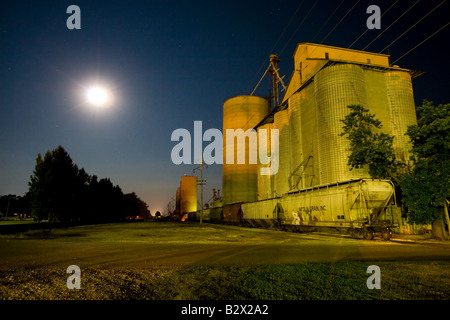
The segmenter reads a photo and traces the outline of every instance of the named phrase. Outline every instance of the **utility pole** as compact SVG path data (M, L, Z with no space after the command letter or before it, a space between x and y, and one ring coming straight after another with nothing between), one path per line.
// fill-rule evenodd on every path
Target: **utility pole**
M6 212L5 220L7 220L8 215L9 211L11 197L9 195L8 198L8 202Z
M195 170L200 169L200 180L198 180L197 184L200 185L201 189L201 201L200 218L200 224L202 224L203 210L203 185L206 185L206 180L203 180L203 168L204 162L203 164L203 160L201 157L201 162L200 166L194 169L193 172L195 172ZM205 166L208 167L208 165Z
M200 166L200 170L201 176L200 180L201 192L201 209L200 220L200 224L202 224L203 210L203 184L204 186L203 176L202 171L203 173L202 167L203 169L203 160Z

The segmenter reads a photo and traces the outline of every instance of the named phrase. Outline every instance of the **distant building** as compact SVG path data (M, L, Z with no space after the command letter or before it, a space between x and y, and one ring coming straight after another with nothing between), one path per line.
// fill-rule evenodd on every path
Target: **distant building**
M184 220L186 215L197 211L197 176L191 176L185 175L181 177L180 186L177 190L176 194L176 198L175 209L172 215L175 219Z

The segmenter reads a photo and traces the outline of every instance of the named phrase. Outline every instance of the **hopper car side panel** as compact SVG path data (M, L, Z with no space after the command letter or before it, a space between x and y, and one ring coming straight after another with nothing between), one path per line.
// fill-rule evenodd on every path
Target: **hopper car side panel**
M390 238L390 231L396 227L394 209L394 187L390 181L380 180L362 179L344 183L325 186L304 190L278 198L241 204L242 212L242 220L245 224L264 226L278 226L284 229L305 230L328 228L343 229L350 231L362 232L366 238L372 238L374 232L382 232L384 237Z

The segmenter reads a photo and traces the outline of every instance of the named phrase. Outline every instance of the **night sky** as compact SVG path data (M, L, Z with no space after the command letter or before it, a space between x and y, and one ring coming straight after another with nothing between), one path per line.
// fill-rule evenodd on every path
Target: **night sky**
M166 214L168 201L174 196L182 174L192 174L197 165L174 165L171 160L171 150L177 142L171 142L171 133L178 128L187 128L193 136L193 121L203 121L203 130L214 128L222 129L222 105L225 100L236 95L250 94L267 67L270 54L278 54L281 59L279 66L286 84L293 70L293 53L298 42L312 42L348 48L366 29L367 7L372 4L379 5L382 13L381 30L368 30L351 48L360 50L365 47L414 4L412 8L365 50L378 53L442 2L442 0L398 0L389 11L384 13L395 1L306 0L294 1L120 1L74 0L42 1L2 0L0 6L0 195L11 194L24 195L38 155L62 145L77 165L100 178L109 178L125 192L134 192L148 204L153 215L158 209ZM402 67L425 71L424 75L413 81L416 104L420 105L424 98L438 103L449 103L449 27L447 27L395 63ZM449 22L450 10L446 1L388 48L392 63ZM85 102L85 91L96 82L108 88L114 96L114 104L108 108L95 108ZM206 182L204 202L211 198L213 188L221 189L221 165L211 165L203 172ZM65 24L70 15L65 11L72 4L81 8L81 30L69 30ZM269 81L265 79L254 94L264 96L269 92Z

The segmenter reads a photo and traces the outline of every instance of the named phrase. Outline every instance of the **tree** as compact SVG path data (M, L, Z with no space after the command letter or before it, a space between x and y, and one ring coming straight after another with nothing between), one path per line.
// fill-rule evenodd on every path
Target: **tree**
M124 221L127 216L128 205L132 203L134 215L144 216L148 213L147 205L132 192L129 202L119 186L112 183L109 178L98 179L96 175L91 176L74 164L68 153L60 146L54 150L46 152L44 159L39 153L36 159L36 165L29 183L29 191L26 198L30 202L32 215L37 221L46 220L53 222L66 222L95 223Z
M450 183L450 165L449 161L450 155L450 104L441 105L435 106L432 102L424 100L423 105L417 108L419 115L418 124L408 127L407 134L410 138L412 143L412 158L414 165L412 172L402 176L401 185L404 195L403 202L405 209L405 214L409 222L421 224L432 224L433 237L444 239L448 237L445 231L444 224L444 208L449 197Z
M79 170L63 147L59 146L52 151L47 151L43 159L39 153L36 160L36 165L29 183L29 194L31 206L31 212L34 218L38 220L48 220L54 222L60 222L75 221L79 220L79 213L82 209L83 200L86 190L89 177L83 169Z
M0 216L6 218L16 213L18 214L20 219L29 215L30 213L30 207L27 193L23 196L12 195L8 195L0 196Z
M85 221L97 223L102 222L116 222L125 220L126 216L126 199L120 187L112 183L109 178L103 178L99 180L94 174L90 180L88 191L88 199L86 209L87 214L85 217Z
M150 212L148 209L148 205L142 200L133 192L124 195L126 200L126 204L127 210L126 208L127 218L129 220L138 218L143 219L148 219L150 216Z
M393 148L393 137L383 132L378 132L382 127L381 121L375 118L375 114L369 114L369 110L359 105L351 105L347 107L352 111L342 120L344 124L341 136L347 136L350 143L350 153L348 163L352 168L360 168L367 165L370 176L377 179L392 179L397 180L397 170L402 164L396 160Z

